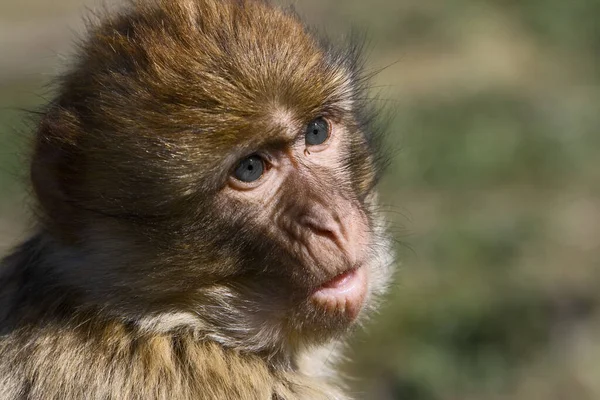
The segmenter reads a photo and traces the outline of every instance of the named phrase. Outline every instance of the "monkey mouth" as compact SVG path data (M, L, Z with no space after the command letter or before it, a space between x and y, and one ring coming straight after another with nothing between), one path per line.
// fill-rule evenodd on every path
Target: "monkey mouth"
M319 286L311 296L311 301L320 308L324 309L326 312L342 314L351 321L357 317L361 310L367 293L368 282L366 270L363 266L345 271Z

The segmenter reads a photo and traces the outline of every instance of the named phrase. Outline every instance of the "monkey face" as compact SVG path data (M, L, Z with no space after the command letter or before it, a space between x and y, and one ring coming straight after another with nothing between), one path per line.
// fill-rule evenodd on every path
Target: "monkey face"
M371 225L366 209L353 189L351 169L349 165L351 134L343 124L320 117L298 127L290 117L279 125L278 145L261 149L240 161L234 168L223 191L217 196L220 204L227 204L226 208L245 210L247 223L251 223L258 232L254 239L271 242L272 250L279 253L275 265L263 265L264 274L275 274L288 281L286 286L291 286L292 293L298 293L297 301L308 304L315 309L349 322L354 320L362 308L368 288L368 263L371 240ZM368 157L357 162L369 163Z
M317 110L314 115L304 116L291 106L283 112L280 105L275 112L270 112L263 125L257 121L258 131L269 133L260 145L253 144L262 140L248 133L248 143L240 142L241 151L229 168L224 185L217 190L212 208L224 225L217 230L224 235L222 241L237 249L236 258L242 267L229 280L229 290L235 292L234 298L242 298L251 303L241 307L251 308L253 323L272 326L307 337L327 338L346 329L357 319L374 290L379 290L381 273L375 240L380 239L377 232L373 186L374 181L372 154L352 111Z
M287 345L297 337L325 340L342 331L357 319L374 293L380 292L389 273L388 244L377 209L375 188L379 163L355 46L338 52L314 39L294 15L273 9L263 1L159 0L132 4L132 9L92 29L89 40L82 45L76 65L60 84L59 95L41 122L32 170L33 183L45 218L45 228L79 253L62 273L89 298L90 302L126 315L191 315L201 333L221 342L255 349Z

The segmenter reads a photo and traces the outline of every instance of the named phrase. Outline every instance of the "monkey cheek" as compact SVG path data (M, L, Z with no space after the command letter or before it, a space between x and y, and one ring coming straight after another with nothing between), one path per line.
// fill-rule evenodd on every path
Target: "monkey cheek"
M312 295L310 300L313 305L328 314L335 315L340 315L350 322L354 321L359 315L365 301L368 289L368 281L367 272L364 266L359 268L347 271L320 286Z

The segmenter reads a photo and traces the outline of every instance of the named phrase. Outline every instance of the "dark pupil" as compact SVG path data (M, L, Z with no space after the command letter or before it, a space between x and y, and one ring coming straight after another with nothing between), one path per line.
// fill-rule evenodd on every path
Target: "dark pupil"
M259 156L253 155L241 161L237 167L235 171L235 177L239 180L245 182L252 182L258 180L262 176L264 169L264 165L261 158Z
M329 127L327 122L324 119L320 118L309 124L307 131L306 137L306 141L307 145L318 145L324 143L328 139L329 135Z

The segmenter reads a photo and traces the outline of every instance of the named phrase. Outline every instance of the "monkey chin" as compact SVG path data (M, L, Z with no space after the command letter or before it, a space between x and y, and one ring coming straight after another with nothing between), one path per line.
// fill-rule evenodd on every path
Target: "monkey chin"
M310 299L312 304L326 313L332 315L341 316L348 322L353 322L359 315L364 303L368 289L368 281L366 267L363 266L345 271L345 272L324 283L315 290Z

